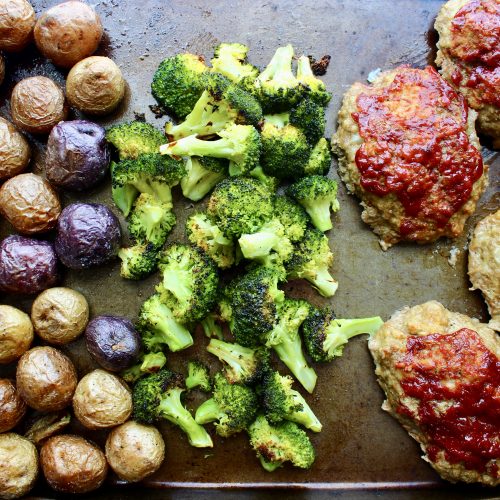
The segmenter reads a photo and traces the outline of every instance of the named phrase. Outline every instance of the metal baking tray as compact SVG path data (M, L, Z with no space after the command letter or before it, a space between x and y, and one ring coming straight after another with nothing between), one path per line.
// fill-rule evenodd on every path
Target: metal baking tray
M434 60L436 36L432 25L442 2L431 0L249 0L209 2L198 0L100 0L93 2L103 21L106 35L97 54L109 56L119 64L129 85L125 104L102 124L134 119L135 113L145 113L146 120L161 128L167 118L155 119L148 106L154 103L149 86L155 68L164 57L188 50L211 58L213 46L222 41L237 41L250 45L250 61L263 67L279 45L292 43L297 54L331 55L331 63L324 80L334 95L328 110L328 136L333 133L342 95L355 80L365 81L369 72L377 68L388 69L404 63L422 67ZM421 458L418 446L397 423L380 409L384 397L375 380L374 369L365 338L356 338L349 343L342 357L327 365L316 367L319 377L316 392L308 399L324 426L322 433L312 436L318 458L309 472L285 467L271 474L263 471L243 435L227 440L216 437L213 450L191 448L182 433L168 423L162 424L168 452L162 468L147 480L139 490L121 486L112 475L105 490L91 494L88 498L130 498L138 493L149 499L175 495L206 498L221 494L263 499L269 489L287 488L286 498L309 496L311 489L315 498L336 494L346 498L373 498L381 493L388 498L483 498L498 495L499 491L477 487L454 487L443 482ZM460 238L423 246L401 244L383 253L374 234L361 222L358 201L347 194L341 182L339 187L340 211L335 217L330 241L335 257L333 275L339 280L339 290L331 302L338 317L381 315L386 320L396 309L436 298L450 309L486 320L486 310L478 292L470 292L466 273L467 241L476 222L498 207L498 157L486 148L484 154L490 165L490 185ZM152 292L157 276L136 284L120 279L118 261L101 268L64 274L63 283L86 294L93 315L108 313L135 317L142 301ZM65 75L32 50L7 58L7 78L0 90L0 114L9 118L9 94L15 82L30 75L48 75L63 84ZM111 204L109 179L92 191L78 196L61 193L64 205L79 198ZM81 375L94 366L81 340L64 349L74 361ZM170 240L183 239L183 220L196 208L177 194L175 208L179 222ZM198 331L195 346L183 353L168 356L171 367L195 355L204 356L205 338ZM302 282L290 282L285 286L291 295L306 297L319 306L327 303ZM32 170L43 173L44 143L31 137L36 150ZM2 301L29 311L31 299L4 295ZM52 0L33 1L37 13L59 2ZM75 428L101 444L106 435ZM447 262L452 248L460 251L454 268ZM43 496L58 496L42 485L35 492ZM0 237L12 231L5 221L0 222ZM13 369L2 368L2 375L13 375ZM198 401L190 399L187 406L195 407ZM246 488L261 488L255 494ZM337 178L334 162L331 175Z

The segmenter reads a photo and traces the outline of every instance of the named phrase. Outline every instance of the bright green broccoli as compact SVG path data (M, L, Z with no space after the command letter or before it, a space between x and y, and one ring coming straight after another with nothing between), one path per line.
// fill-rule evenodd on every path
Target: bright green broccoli
M312 307L309 314L302 326L302 332L306 348L309 355L314 361L323 362L331 361L335 357L342 356L344 346L350 338L362 334L373 334L382 326L383 322L379 316L375 317L355 319L336 319L333 311L326 309L320 310Z
M333 228L330 215L330 208L335 212L339 209L339 204L336 197L337 193L337 184L334 180L318 175L312 175L299 180L287 188L287 194L301 204L310 216L313 223L316 228L323 232Z
M257 77L254 83L255 92L263 107L266 112L278 112L292 108L302 97L304 88L294 75L292 71L292 60L294 55L294 51L291 45L278 48L266 68Z
M309 217L303 208L294 201L286 196L276 196L274 200L274 207L275 215L284 227L286 237L293 243L294 243L302 239L305 233L309 221Z
M178 426L185 432L191 445L195 447L213 447L213 442L204 428L196 422L191 414L182 404L181 397L185 389L182 376L162 368L159 372L142 378L135 383L132 394L133 408L133 419L141 423L152 424L163 417Z
M208 368L201 362L196 360L192 360L188 362L188 376L185 381L187 389L198 388L203 391L208 392L212 389L212 382L210 377Z
M266 174L261 166L259 165L247 174L251 177L258 180L269 192L274 192L278 189L279 185L279 180L275 177Z
M200 323L206 337L211 338L213 337L218 339L223 340L223 333L221 325L220 326L221 319L220 315L214 311L211 311Z
M193 345L193 339L190 333L183 325L176 321L172 311L162 302L159 294L154 294L143 303L140 312L137 327L141 334L145 348L149 351L161 351L166 344L170 350L174 352L184 349Z
M322 425L310 407L300 393L292 388L293 381L292 377L280 375L277 371L271 370L263 377L261 388L261 398L264 415L271 424L277 424L284 420L289 420L305 427L315 432L320 432L322 429Z
M188 157L186 161L186 175L180 180L183 196L193 201L199 201L214 188L214 186L228 175L228 164L227 160L208 157Z
M262 347L254 349L244 347L238 344L225 342L221 340L212 338L207 347L207 351L214 355L225 365L224 374L229 383L233 384L236 383L251 384L258 383L269 368L269 351Z
M332 160L330 145L326 138L321 138L314 146L307 162L304 168L305 174L308 176L312 176L316 175L323 176L327 174L330 168Z
M312 70L310 61L308 57L303 55L297 60L297 79L307 90L307 96L315 101L322 106L327 106L332 96L326 89L324 82L323 82L315 76Z
M232 266L235 261L235 253L234 242L224 235L222 231L206 213L195 213L188 218L186 222L186 228L188 239L191 243L202 249L208 255L209 255L219 268L226 269Z
M286 462L290 462L295 466L300 468L309 469L312 465L315 459L315 451L305 431L301 429L298 425L290 421L285 421L276 425L271 425L263 415L258 415L255 421L249 426L248 431L251 445L256 452L259 459L264 469L270 472L275 470Z
M176 223L176 218L172 211L172 204L168 202L164 203L151 194L143 193L136 199L134 207L128 219L128 229L131 237L142 244L150 243L157 249L163 247L168 235Z
M161 62L154 75L151 86L153 95L160 105L174 113L178 117L183 118L191 111L204 90L203 76L208 70L202 57L187 53L181 54L168 58Z
M199 406L196 412L195 417L196 422L200 424L206 424L214 421L217 434L223 437L228 437L244 430L250 425L256 416L258 405L257 397L254 391L249 387L243 384L236 383L232 384L228 382L224 376L219 373L215 374L213 396Z
M252 178L237 177L225 179L216 186L209 199L207 210L208 214L222 231L229 237L239 238L242 234L251 233L257 230L274 216L273 196L263 184Z
M160 293L162 302L171 310L176 320L182 323L194 323L205 317L216 303L219 279L216 267L212 260L202 250L194 246L175 243L160 252L158 256L158 266L161 274L162 280L156 289Z
M242 175L247 173L252 170L258 165L261 149L260 136L256 129L250 125L246 125L230 124L218 133L219 139L210 141L200 139L195 135L185 137L160 147L160 152L165 155L169 155L178 157L189 156L206 156L218 158L224 158L230 160L229 170L229 174L233 176Z
M310 306L306 301L286 298L277 308L277 312L278 320L273 329L262 335L262 340L268 348L273 348L280 359L289 369L295 377L309 393L312 393L316 384L317 376L315 372L308 364L303 353L302 346L302 342L299 332L299 328L308 315Z
M153 352L149 353L143 353L138 363L120 373L121 377L128 383L133 383L141 377L147 374L155 373L161 369L166 363L166 358L163 352Z
M141 280L152 274L157 268L157 249L152 243L138 243L132 247L121 248L118 253L118 256L121 260L121 268L120 273L123 278L133 280Z
M311 283L323 297L332 297L337 290L338 284L329 273L329 268L333 261L333 255L329 247L328 238L320 231L314 228L306 230L304 236L299 242L295 244L294 251L291 258L286 262L285 266L288 278L297 279L305 279Z
M143 122L135 121L128 123L123 123L109 127L106 132L106 139L117 149L120 159L134 159L142 154L159 153L159 148L165 141L164 135L150 124Z
M300 101L289 113L289 123L298 128L304 133L309 143L312 145L316 144L325 134L325 112L323 107L310 98L307 98Z
M248 47L242 44L236 43L221 43L215 48L214 57L211 61L213 70L225 76L234 82L240 84L244 89L252 86L255 79L259 73L259 69L247 62Z

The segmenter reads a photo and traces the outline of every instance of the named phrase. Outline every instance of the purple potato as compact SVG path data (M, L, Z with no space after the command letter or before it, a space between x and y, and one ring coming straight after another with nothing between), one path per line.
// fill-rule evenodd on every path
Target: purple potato
M55 285L58 279L58 263L53 245L49 242L16 235L12 235L5 238L0 244L0 288L7 292L29 294L36 294Z
M59 258L64 265L72 269L83 269L102 264L108 261L117 255L121 242L121 232L118 219L107 206L100 204L75 203L64 208L59 217L57 227L57 235L55 241L55 249Z
M81 120L61 122L53 128L48 138L45 167L46 177L53 185L71 190L81 191L93 186L105 176L110 162L110 152L105 137L105 130L100 126L89 121Z
M111 371L120 371L129 367L134 364L139 354L141 343L140 337L130 320L122 317L107 315L103 315L95 318L90 321L86 327L85 336L87 348L92 357L105 369Z

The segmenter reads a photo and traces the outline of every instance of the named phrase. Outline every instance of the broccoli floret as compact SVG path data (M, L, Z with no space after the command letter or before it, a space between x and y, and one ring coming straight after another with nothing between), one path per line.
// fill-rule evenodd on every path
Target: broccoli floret
M224 293L229 303L232 312L230 322L230 329L238 343L247 347L254 347L260 343L260 336L272 330L277 320L277 304L284 301L284 292L278 289L278 283L284 280L284 274L280 266L257 266L241 276L235 278L227 287Z
M157 249L152 243L139 243L133 246L125 248L121 248L118 253L118 256L121 260L121 268L120 273L123 278L133 280L141 280L152 274L157 269Z
M337 289L338 284L329 273L329 268L333 261L333 255L330 250L328 239L322 232L314 228L307 229L302 240L295 244L292 256L285 265L288 277L295 279L305 279L311 283L323 297L330 297L334 295Z
M234 82L240 84L243 88L251 86L259 73L259 69L247 62L248 47L238 43L221 43L215 48L214 57L211 61L213 70L224 75Z
M295 105L301 98L304 92L304 88L294 75L292 71L292 60L294 55L294 51L291 45L278 48L267 66L257 78L254 83L256 94L261 102L263 107L266 112L277 112L288 109Z
M255 168L247 174L251 177L258 180L269 192L274 192L278 189L279 185L279 180L275 177L266 174L260 165Z
M143 192L137 199L128 220L128 229L131 237L137 241L144 244L149 243L156 248L162 247L166 240L168 235L176 223L176 218L173 212L171 203L163 203L154 196Z
M146 349L150 351L162 350L164 344L173 352L188 348L193 344L193 339L190 333L183 325L176 321L172 311L162 302L159 294L155 294L143 303L140 312L137 327L142 335L142 339Z
M159 372L139 379L134 386L132 395L133 407L133 419L142 423L151 424L163 417L178 426L185 432L191 445L195 447L213 447L212 440L204 428L196 422L191 414L182 404L181 396L185 389L182 376L163 368Z
M210 377L208 368L200 361L193 360L188 362L188 376L185 381L187 389L199 388L203 391L208 392L212 389L212 383Z
M160 370L166 363L166 358L163 352L154 352L152 353L142 354L140 361L131 367L121 372L121 376L127 383L133 383L144 375L154 373Z
M111 172L112 182L112 194L114 202L126 217L130 212L133 203L140 193L150 194L162 202L171 204L172 200L171 188L179 183L180 179L185 175L184 163L155 153L151 154L143 154L134 160L125 160L112 164Z
M261 388L261 396L263 411L268 421L272 424L277 424L284 420L289 420L299 424L315 432L320 432L322 429L322 425L310 407L300 393L292 388L293 381L292 377L280 375L277 371L271 370L263 377Z
M305 175L305 167L310 156L311 148L304 133L298 128L288 122L288 114L281 114L277 115L266 115L264 124L261 131L261 137L262 149L261 162L263 170L268 174L283 179L288 178L295 179Z
M210 136L218 133L231 123L257 126L262 119L262 109L258 101L249 93L244 91L224 76L216 73L209 73L204 80L206 89L201 95L191 112L187 115L185 120L177 125L169 121L166 125L166 133L170 141L178 140L192 135L203 136Z
M271 472L275 470L286 462L291 462L294 466L306 469L311 467L315 459L315 451L305 431L301 429L298 425L290 421L284 421L276 425L271 425L263 415L258 415L256 419L250 426L248 430L251 445L256 452L259 459L264 469Z
M199 201L214 188L214 186L228 175L228 164L227 160L207 157L189 157L186 161L186 174L180 181L183 196L193 201Z
M321 138L313 148L306 165L305 166L305 171L306 175L311 176L317 175L322 176L326 175L330 168L332 159L330 145L326 138Z
M229 383L233 384L236 383L253 384L259 382L268 369L269 365L269 351L262 347L254 349L244 347L238 344L225 342L218 339L211 339L207 347L207 351L216 356L225 365L224 374Z
M262 183L252 178L228 178L219 183L215 188L211 195L208 203L207 212L214 220L217 225L227 236L239 238L242 234L251 233L257 230L274 215L273 196Z
M294 243L300 240L304 235L309 221L309 217L303 208L292 200L286 196L277 196L274 200L275 215L284 227L285 233L289 240Z
M273 329L263 335L262 339L266 346L274 349L281 361L289 368L292 373L308 392L312 393L316 384L317 376L315 372L308 364L303 353L301 338L299 334L299 328L308 315L310 305L304 300L285 299L283 303L279 304L277 310L278 320Z
M195 416L196 423L205 424L214 422L217 434L223 437L228 437L244 430L251 424L255 417L257 412L258 404L257 396L251 388L243 384L231 384L219 372L215 376L213 394L211 398L200 405L197 410Z
M308 354L314 361L323 362L331 361L335 357L342 356L344 346L352 336L363 334L373 334L382 326L383 322L380 317L374 317L355 319L336 319L333 311L327 309L319 310L315 308L311 308L308 316L302 326L302 330L304 341Z
M310 144L313 145L317 143L325 134L325 115L324 108L309 97L299 102L289 113L289 123L302 130Z
M330 207L335 213L339 208L339 204L336 197L337 193L337 184L334 180L318 175L312 175L301 179L288 187L287 194L301 204L307 212L316 228L323 232L333 228L330 215Z
M202 57L187 53L181 54L168 58L161 62L154 75L151 86L153 95L160 105L171 111L177 116L181 118L185 117L192 109L204 90L204 85L203 76L208 70Z
M128 123L124 123L112 126L106 130L106 139L117 149L120 159L136 159L140 154L158 153L161 145L165 142L165 138L162 133L149 124L144 122L135 121Z
M219 315L212 310L200 323L205 335L208 339L213 337L218 339L223 340L223 333L221 325L217 322L222 321Z
M172 312L177 321L184 323L196 322L205 317L215 304L217 297L217 290L219 279L216 267L212 260L201 250L195 246L179 244L173 244L158 254L158 266L161 272L162 280L157 289L161 296L162 301Z
M322 106L327 106L332 96L332 94L326 90L325 84L313 74L309 58L303 55L297 60L297 79L307 90L307 96L315 101Z
M258 165L261 149L260 136L256 129L250 125L243 125L231 124L218 133L219 139L211 141L199 139L196 135L185 137L160 147L160 153L173 156L206 156L218 158L224 158L230 160L229 170L229 174L233 176L242 175L250 171Z
M232 266L235 261L235 253L234 244L232 240L226 237L222 231L206 213L195 213L188 218L186 222L186 228L188 239L191 243L202 249L208 255L209 255L219 268L226 269Z

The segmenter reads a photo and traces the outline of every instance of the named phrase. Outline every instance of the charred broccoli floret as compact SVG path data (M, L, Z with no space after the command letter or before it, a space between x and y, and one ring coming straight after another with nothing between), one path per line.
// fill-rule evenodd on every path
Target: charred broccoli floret
M182 429L186 434L191 445L195 447L213 447L212 440L204 428L196 422L191 414L182 404L181 397L185 389L182 376L162 368L159 372L139 379L134 386L132 395L133 407L133 419L141 423L152 424L161 418L165 418Z
M263 415L258 415L256 419L250 426L248 430L251 445L256 452L259 459L264 469L271 472L275 470L286 462L290 462L297 467L307 469L311 467L315 459L315 451L305 431L301 429L298 425L290 421L284 421L276 425L271 425Z
M147 374L155 373L161 369L166 363L166 358L163 352L153 352L149 353L143 353L138 363L120 373L121 377L128 383L133 383L141 377Z
M295 244L292 256L285 264L288 277L295 279L305 279L311 283L323 297L332 297L337 290L338 284L329 273L329 268L333 261L333 255L329 247L328 237L318 230L313 228L306 230L304 236L299 242Z
M207 347L207 351L214 355L225 365L224 374L229 383L233 384L236 383L251 384L258 383L269 367L269 351L262 347L254 349L244 347L238 344L225 342L218 339L211 339Z
M161 145L165 142L165 138L162 133L149 124L144 122L135 121L128 123L124 123L112 126L106 130L106 139L117 149L120 159L134 159L143 154L158 153Z
M239 238L242 234L251 233L259 229L262 225L273 217L274 213L273 199L272 195L263 184L252 178L228 178L219 183L211 194L208 204L207 211L217 225L227 236Z
M196 360L188 361L188 376L185 381L187 389L199 388L203 391L208 392L212 389L212 382L210 377L208 368L201 362Z
M196 423L203 424L214 422L217 434L223 437L228 437L244 430L251 424L255 417L257 412L258 404L257 396L251 388L243 384L236 383L232 384L228 382L224 376L219 373L215 375L213 394L212 397L200 405L197 410L195 416Z
M195 213L188 218L186 222L186 228L188 239L191 243L202 249L208 255L209 255L219 268L225 269L231 267L235 261L235 250L233 241L224 235L222 231L206 213Z
M261 400L264 413L268 421L272 424L277 424L284 420L289 420L305 427L315 432L320 432L322 429L322 425L310 407L300 393L292 388L293 381L292 377L280 375L277 371L271 370L263 377L261 388Z
M157 351L162 350L165 344L173 352L185 349L193 344L193 339L190 333L183 325L176 321L172 311L162 302L159 294L155 294L148 299L143 304L140 311L137 327L141 334L145 348L149 351Z
M182 323L189 323L196 322L204 318L213 307L217 298L217 289L219 281L217 270L212 260L202 251L196 247L177 243L170 246L158 254L158 265L162 279L161 283L157 286L157 290L160 294L162 302L171 310L176 320Z
M303 131L309 143L312 145L316 144L325 134L325 114L324 109L320 104L309 98L307 98L300 101L289 113L289 123Z
M154 272L157 267L157 249L152 243L139 243L133 246L119 249L118 256L121 260L121 268L120 273L123 278L133 280L142 280Z
M285 233L289 240L294 243L300 240L304 235L309 221L309 217L302 207L286 196L277 196L274 200L275 215L284 227Z
M231 161L229 168L229 174L233 176L242 175L249 172L258 165L261 149L260 136L256 129L250 125L246 125L230 124L218 133L219 139L210 141L200 139L195 135L188 136L160 147L160 152L165 155L177 156L204 156L227 159Z
M332 159L331 154L330 145L326 138L321 138L314 146L307 162L304 168L305 174L308 176L314 176L316 175L323 176L327 174L330 168Z
M198 201L205 197L214 187L217 183L224 179L228 174L228 164L227 160L207 157L188 157L186 161L186 175L180 180L183 196L193 201Z
M240 84L243 88L251 86L259 73L259 69L247 62L248 47L239 43L221 43L215 48L214 57L211 61L213 70L224 75L234 82Z
M323 82L315 76L312 70L310 61L308 57L303 55L297 60L297 79L307 90L307 96L315 101L322 106L327 106L332 96L326 89L324 82Z
M128 229L131 237L138 242L152 245L157 249L163 246L166 240L168 235L176 223L176 218L173 212L171 203L164 203L151 194L143 193L136 199L134 207L128 219Z
M302 330L304 341L308 354L314 361L323 362L331 361L335 357L342 356L344 346L350 338L362 334L373 334L382 326L383 322L380 317L374 317L355 319L336 319L332 310L326 309L320 310L312 307L308 316L302 326Z
M177 55L166 59L161 62L154 75L151 86L153 95L160 105L171 111L177 116L181 118L185 117L192 109L204 90L203 76L208 70L202 57L192 54L187 53Z
M336 197L337 193L337 184L334 180L318 175L313 175L299 180L287 188L287 194L301 204L307 212L316 228L323 232L333 228L330 215L330 209L336 212L339 208L339 204Z

